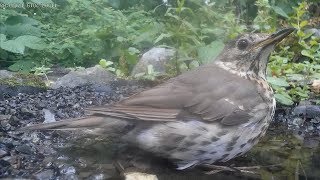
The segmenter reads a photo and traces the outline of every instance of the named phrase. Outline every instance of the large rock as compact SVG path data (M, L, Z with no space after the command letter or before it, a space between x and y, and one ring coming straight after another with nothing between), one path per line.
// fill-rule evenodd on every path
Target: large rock
M8 78L12 78L14 75L14 73L6 70L0 70L0 79Z
M166 66L169 62L174 56L175 55L175 51L174 49L162 48L153 48L151 49L142 55L142 56L138 63L136 64L131 73L132 76L134 76L138 74L145 73L147 72L147 69L148 65L152 65L155 72L157 72L160 74L164 74L166 70Z
M115 76L110 72L103 68L97 65L97 66L85 69L78 70L76 71L72 71L58 79L54 82L51 84L51 88L56 89L60 87L68 87L73 88L79 86L90 84L104 84L109 82L115 80Z

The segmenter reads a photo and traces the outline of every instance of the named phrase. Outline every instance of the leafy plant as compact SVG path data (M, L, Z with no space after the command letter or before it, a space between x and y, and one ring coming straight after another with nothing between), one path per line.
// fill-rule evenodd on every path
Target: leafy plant
M160 73L156 72L153 67L152 65L148 65L147 68L147 69L146 73L139 73L134 76L136 78L142 79L153 80L151 81L155 80Z
M49 69L51 68L45 67L44 65L40 67L36 67L31 70L35 72L33 73L37 76L44 76L46 80L46 85L49 86L50 84L50 82L47 75L48 73L53 72Z
M274 76L268 79L275 90L275 96L278 102L287 105L291 105L296 102L309 98L310 90L307 84L316 79L320 79L320 71L319 67L320 59L320 39L315 37L311 34L306 32L306 27L309 25L306 8L308 3L304 2L294 9L294 13L289 18L289 23L298 30L293 35L293 39L289 41L291 46L280 46L279 50L271 56L271 61L269 64L269 75Z
M155 41L156 44L164 44L173 47L177 50L176 62L174 67L178 72L187 69L192 68L194 64L202 64L207 63L214 59L219 54L223 48L224 44L223 42L227 39L236 37L240 33L244 31L245 27L237 22L234 14L229 8L230 12L223 6L217 6L214 2L205 4L205 3L198 1L192 1L192 3L182 0L176 0L174 6L168 8L164 15L167 18L163 21L165 29L158 37Z
M117 69L111 66L115 64L111 61L108 61L104 59L102 59L99 61L99 65L109 71L115 73L117 77L125 77L124 73L119 69Z

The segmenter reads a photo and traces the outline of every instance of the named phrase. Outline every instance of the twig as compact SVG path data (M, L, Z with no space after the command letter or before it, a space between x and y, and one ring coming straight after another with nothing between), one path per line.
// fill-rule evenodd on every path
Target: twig
M264 166L260 166L242 167L231 167L225 166L211 165L207 164L209 165L202 165L202 167L213 169L208 172L205 173L208 174L214 174L223 171L235 172L248 174L252 174L256 175L258 173L252 171L254 170L258 170L264 167L272 167L282 165L280 164Z

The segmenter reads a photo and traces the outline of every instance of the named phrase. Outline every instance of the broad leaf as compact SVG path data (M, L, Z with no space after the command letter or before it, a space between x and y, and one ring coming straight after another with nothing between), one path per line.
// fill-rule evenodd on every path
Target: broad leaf
M294 103L290 97L291 96L286 96L282 94L278 94L278 93L274 95L277 102L278 102L284 105L293 105Z
M41 38L34 36L26 35L24 36L20 36L17 38L15 40L29 48L34 49L41 50L46 48L46 45Z
M16 37L23 35L32 35L40 37L41 35L41 29L30 24L18 24L14 25L6 25L6 34Z
M33 61L29 60L22 60L18 61L14 64L8 67L9 70L14 71L26 72L30 72L35 66L36 65Z
M283 9L277 6L273 6L272 8L275 12L276 13L281 16L286 18L289 19L289 16L282 10Z
M162 33L162 35L161 33L157 39L156 39L154 43L156 44L157 43L165 38L169 38L173 35L170 33Z
M308 57L312 59L314 59L314 56L311 54L310 53L308 50L302 50L301 53L302 55Z
M282 87L288 87L290 86L285 79L281 78L271 77L267 77L267 80L270 84Z
M306 79L306 77L304 75L300 74L287 74L288 79L292 81L302 81Z
M5 22L5 24L9 25L24 24L36 25L40 24L40 22L32 18L31 18L24 16L11 16L7 18Z
M11 52L15 53L24 54L25 46L19 42L15 40L10 40L2 42L1 41L0 47L5 50Z

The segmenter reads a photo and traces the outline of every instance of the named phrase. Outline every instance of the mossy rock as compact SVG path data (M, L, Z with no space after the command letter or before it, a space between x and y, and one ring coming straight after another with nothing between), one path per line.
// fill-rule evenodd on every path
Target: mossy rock
M16 73L11 77L1 78L0 76L0 85L17 86L28 86L33 87L42 88L46 89L47 88L43 80L38 76L32 74Z

